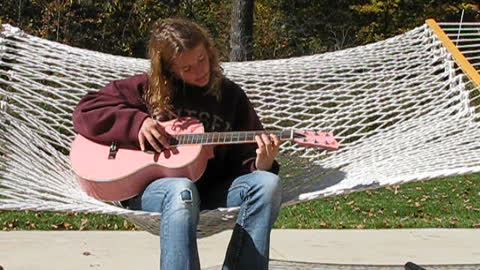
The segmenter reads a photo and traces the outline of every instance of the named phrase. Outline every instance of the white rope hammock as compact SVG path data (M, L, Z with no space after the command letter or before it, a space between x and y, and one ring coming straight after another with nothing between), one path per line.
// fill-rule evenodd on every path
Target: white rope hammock
M325 54L277 60L230 63L223 64L226 75L243 87L252 101L267 129L318 129L333 132L340 143L340 151L333 152L287 144L283 146L280 159L284 187L284 205L296 203L332 195L430 178L480 172L480 138L478 89L458 65L430 27L424 25L402 35L377 43ZM87 91L101 88L110 81L146 71L149 65L147 60L115 56L71 47L28 35L16 28L4 24L0 43L0 210L45 210L116 214L127 218L150 232L158 234L160 219L158 214L128 210L98 201L85 195L76 181L68 159L70 144L74 136L71 120L72 109ZM463 24L456 24L441 24L475 67L480 60L479 24ZM218 209L202 212L199 227L199 237L206 236L232 227L235 220L235 209Z

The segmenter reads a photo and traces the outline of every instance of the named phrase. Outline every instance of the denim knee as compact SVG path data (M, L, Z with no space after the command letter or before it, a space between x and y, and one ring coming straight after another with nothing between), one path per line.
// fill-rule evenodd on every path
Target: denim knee
M190 180L186 178L164 178L155 181L148 186L142 196L142 208L147 211L158 212L162 213L165 211L173 212L179 209L190 208L195 212L199 212L200 200L198 191L194 183Z
M271 173L267 171L255 171L254 174L256 174L258 181L255 181L255 185L258 185L258 190L262 193L261 196L264 202L271 202L275 206L279 206L281 202L282 188L280 179L278 175Z

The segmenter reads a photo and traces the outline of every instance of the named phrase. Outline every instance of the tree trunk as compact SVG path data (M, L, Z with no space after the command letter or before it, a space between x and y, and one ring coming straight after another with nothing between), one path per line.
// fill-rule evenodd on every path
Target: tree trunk
M231 26L230 45L231 49L230 54L230 61L241 61L252 60L253 38L253 20L254 4L254 0L233 0L231 20Z

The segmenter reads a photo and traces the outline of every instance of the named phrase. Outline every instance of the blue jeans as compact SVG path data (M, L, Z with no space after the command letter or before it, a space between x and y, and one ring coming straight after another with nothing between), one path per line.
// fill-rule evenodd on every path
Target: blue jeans
M281 187L279 177L272 173L264 171L255 171L235 179L228 190L226 201L226 207L240 207L235 227L233 231L224 262L223 270L260 269L268 269L270 240L271 229L279 213L281 201ZM162 217L160 232L160 245L161 253L160 270L175 270L179 269L192 270L200 270L200 265L197 246L196 229L199 220L200 206L200 198L195 184L187 178L161 178L148 185L141 197L141 210L161 213Z

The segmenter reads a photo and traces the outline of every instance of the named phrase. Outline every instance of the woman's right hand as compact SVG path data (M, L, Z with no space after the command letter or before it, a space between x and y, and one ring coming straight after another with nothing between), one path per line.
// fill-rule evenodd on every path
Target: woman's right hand
M166 132L164 128L160 125L158 121L155 120L148 116L143 122L138 134L138 138L141 150L145 152L145 143L147 142L153 147L155 151L160 152L164 149L169 149L170 146L167 140L169 136Z

